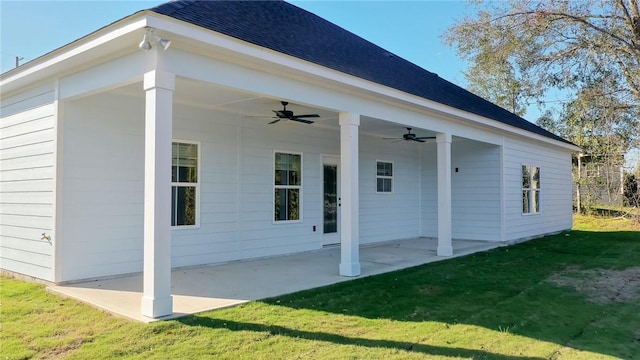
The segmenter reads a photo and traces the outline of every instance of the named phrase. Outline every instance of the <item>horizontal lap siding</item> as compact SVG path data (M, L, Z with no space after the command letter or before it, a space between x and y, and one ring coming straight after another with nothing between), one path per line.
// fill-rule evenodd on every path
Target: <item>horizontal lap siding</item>
M572 225L572 195L571 158L568 152L556 150L554 148L505 138L504 152L505 180L505 222L506 240L515 240L570 229ZM541 170L540 214L522 215L522 172L521 167L523 165L539 166Z
M420 210L419 183L420 168L418 157L420 144L411 142L389 142L381 139L361 136L360 155L360 243L364 244L388 240L408 238L419 236L419 218ZM377 169L376 161L387 161L393 163L393 193L376 193L377 185L376 181Z
M53 244L42 237L42 234L53 235L54 199L54 168L55 108L53 104L53 91L48 85L2 101L2 117L0 121L0 266L4 269L51 281L53 281Z
M453 229L452 236L456 239L466 239L496 241L500 239L500 154L498 146L471 141L457 141L452 144L452 225Z
M435 143L428 143L423 145L421 156L421 236L430 237L437 237L437 175L437 147Z
M62 281L66 281L142 271L144 185L144 103L132 98L103 94L65 103L63 204L64 208L62 216Z
M322 245L322 155L339 155L339 131L293 123L281 123L267 126L263 119L246 119L227 114L179 107L174 124L174 138L201 142L201 226L197 229L173 230L173 266L186 266L284 254L319 249ZM361 135L360 140L360 223L361 243L365 243L418 236L418 199L416 195L418 180L417 148L408 144L390 144L379 139ZM291 223L273 223L273 156L274 150L303 154L302 221ZM395 165L397 191L392 195L375 194L376 159L393 161Z
M172 266L179 267L277 255L322 248L322 155L339 155L339 131L289 122L269 125L262 119L244 118L231 114L176 105L174 109L173 138L187 141L196 141L201 144L199 228L172 230ZM66 104L64 177L64 281L141 271L143 258L144 107L139 99L103 94L99 97L89 97ZM361 242L366 243L419 236L419 168L417 144L403 143L395 144L360 134L360 168ZM273 150L303 153L302 221L290 223L273 223ZM375 193L376 159L394 162L394 193L390 195Z
M493 145L474 141L454 139L451 147L452 213L452 235L454 239L465 239L495 241L500 240L500 147ZM422 236L437 237L438 216L437 191L437 147L435 143L424 144L422 156ZM454 172L457 167L459 172Z

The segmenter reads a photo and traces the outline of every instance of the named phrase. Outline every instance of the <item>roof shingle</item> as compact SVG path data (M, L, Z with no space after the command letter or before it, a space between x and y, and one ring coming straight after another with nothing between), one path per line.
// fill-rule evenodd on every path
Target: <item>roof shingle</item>
M484 117L566 143L570 142L434 74L316 15L284 1L212 1L182 0L168 2L150 9L151 11L171 17L257 45L329 68Z

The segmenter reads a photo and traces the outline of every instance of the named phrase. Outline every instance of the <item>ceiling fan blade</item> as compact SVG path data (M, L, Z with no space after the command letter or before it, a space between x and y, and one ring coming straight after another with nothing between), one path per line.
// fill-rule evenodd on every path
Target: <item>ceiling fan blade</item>
M285 118L288 116L283 112L285 111L278 110L280 111L272 110L276 115L277 116L280 118Z
M404 138L400 138L395 137L391 138L381 138L384 140L401 140Z
M411 140L418 142L424 143L426 141L419 138L412 138Z
M279 119L276 119L268 123L269 124L273 124L278 122L282 119L277 118Z
M425 140L432 139L436 139L436 137L434 136L430 137L416 137L415 139Z
M314 122L314 121L302 119L299 119L298 116L296 116L291 118L290 119L290 120L302 123L309 124L313 124Z
M311 117L316 118L321 117L317 114L307 114L303 115L296 115L292 117L299 118L307 118Z

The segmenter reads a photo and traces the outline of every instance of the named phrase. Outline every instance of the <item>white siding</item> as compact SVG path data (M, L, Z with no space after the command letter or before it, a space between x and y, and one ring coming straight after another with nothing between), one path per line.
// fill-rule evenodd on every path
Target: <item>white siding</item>
M243 118L233 114L175 105L173 138L200 142L201 147L200 172L200 227L172 230L172 266L179 267L285 254L322 248L322 155L339 155L339 129L284 122L268 126L265 119ZM64 191L62 281L142 271L143 243L144 112L143 99L101 94L65 104ZM362 244L418 236L435 236L437 232L436 144L392 143L360 133L360 231ZM571 218L570 166L569 155L530 145L521 145L513 141L504 149L508 240L569 227ZM500 209L500 146L457 138L452 143L453 238L497 241L501 238ZM302 221L290 223L273 223L273 154L275 150L303 153ZM519 167L524 157L527 163L540 161L543 175L542 214L533 216L521 216L520 209ZM376 194L376 160L394 162L394 193ZM570 189L565 193L564 182Z
M521 140L506 138L504 145L505 203L505 240L512 240L523 239L564 230L572 228L572 197L571 158L568 152L555 150L551 147L538 145L534 143ZM540 207L540 213L522 215L522 172L521 168L522 164L527 165L539 166L541 174Z
M53 104L53 90L51 86L41 86L16 96L2 99L0 126L0 268L51 281L53 281L53 244L42 237L43 233L53 235L54 195L54 166L55 108Z
M421 236L430 237L437 237L437 218L437 154L437 147L435 143L427 143L422 145L421 164Z
M144 103L138 99L103 94L65 103L63 178L63 203L61 239L61 281L65 281L141 271L142 261L143 232L144 120Z
M500 147L493 145L471 141L455 141L452 147L452 220L453 231L452 235L454 239L464 239L494 241L500 240Z
M420 201L419 192L420 176L419 150L420 144L413 142L390 142L379 139L374 139L360 136L360 243L364 244L388 240L415 237L419 236L419 227ZM393 162L393 193L376 194L376 177L377 171L376 160Z
M200 227L193 229L177 229L172 231L172 266L179 267L285 254L322 248L322 155L339 155L339 131L294 123L267 124L265 119L243 118L230 114L176 105L174 112L173 138L201 143L200 204ZM144 109L141 99L101 94L65 104L64 193L63 233L64 237L63 281L141 271L143 240L143 161ZM361 220L361 242L366 243L419 236L419 198L417 194L419 181L418 145L409 143L391 143L361 134L360 140ZM274 150L303 153L302 221L293 223L273 223L273 156ZM376 160L394 161L394 194L375 194Z
M494 241L500 240L500 148L494 145L458 138L452 142L452 238L457 239L464 239ZM422 197L422 236L437 237L437 156L436 143L424 144L421 163L422 167L422 177L421 181Z

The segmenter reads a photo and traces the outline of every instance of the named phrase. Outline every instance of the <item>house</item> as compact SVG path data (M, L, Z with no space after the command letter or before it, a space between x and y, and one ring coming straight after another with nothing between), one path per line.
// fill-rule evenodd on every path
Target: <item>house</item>
M569 229L572 225L571 153L579 150L575 145L313 14L283 1L173 1L126 17L2 75L0 155L1 269L57 283L143 272L144 288L141 310L149 318L171 314L170 269L308 251L339 244L342 257L335 270L346 277L360 275L359 245L398 239L435 236L438 240L438 256L452 255L454 239L512 242Z

